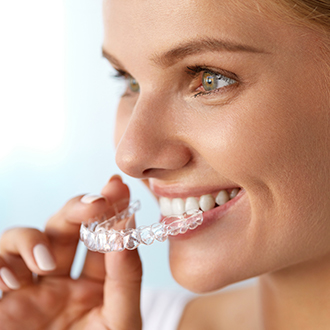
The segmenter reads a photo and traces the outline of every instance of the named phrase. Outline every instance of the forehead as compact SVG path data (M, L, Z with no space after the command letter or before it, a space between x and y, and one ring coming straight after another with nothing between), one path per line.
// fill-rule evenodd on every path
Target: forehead
M256 1L245 0L243 9L236 0L169 0L164 1L155 0L104 0L104 18L105 32L104 47L114 52L122 54L127 53L127 46L134 53L149 53L165 51L172 46L187 40L193 40L199 37L204 38L217 38L229 41L238 41L244 44L257 43L271 47L268 35L273 32L271 24L266 24L268 20L257 12Z
M104 42L103 46L104 50L122 63L121 68L128 72L140 80L141 75L154 74L155 65L151 59L177 48L181 45L201 40L209 39L223 41L227 43L238 44L262 50L266 53L274 55L268 57L269 66L274 66L276 62L284 61L288 58L296 57L294 65L299 65L299 59L304 60L319 47L315 34L307 28L294 25L290 22L285 22L266 6L269 0L262 1L256 0L195 0L104 0ZM214 56L222 56L223 53L213 52Z

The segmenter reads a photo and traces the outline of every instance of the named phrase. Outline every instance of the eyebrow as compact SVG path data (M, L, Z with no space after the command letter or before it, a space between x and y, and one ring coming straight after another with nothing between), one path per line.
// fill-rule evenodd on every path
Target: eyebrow
M215 39L203 39L193 40L183 43L179 44L173 48L163 53L154 53L150 58L151 61L160 66L165 67L169 67L188 56L195 55L207 52L225 51L230 52L243 52L261 54L267 54L267 52L261 49L256 48L252 46L241 44ZM124 67L119 60L109 53L103 48L102 51L102 55L115 67L120 68L124 68Z
M248 45L240 44L222 40L206 38L207 39L202 39L192 40L178 45L162 54L156 53L150 58L155 64L165 67L171 66L188 56L200 54L206 52L226 51L229 52L241 52L254 53L258 54L267 53L266 51Z
M121 68L123 69L124 67L120 61L112 55L109 53L103 48L102 49L102 56L108 60L115 68Z

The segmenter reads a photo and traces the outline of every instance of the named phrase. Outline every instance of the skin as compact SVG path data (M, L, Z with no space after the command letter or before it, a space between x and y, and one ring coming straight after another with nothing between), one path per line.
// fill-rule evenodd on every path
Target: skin
M11 330L21 329L32 330L39 329L102 330L141 329L140 303L140 292L142 269L137 250L102 254L88 251L86 257L80 277L75 280L69 276L79 237L79 229L81 222L86 222L90 219L106 214L110 217L114 214L112 204L129 198L129 189L118 176L113 176L101 192L103 197L89 204L84 204L81 200L82 196L77 196L66 203L63 208L48 221L44 231L31 228L15 228L7 230L0 239L0 270L4 267L8 268L21 286L17 289L12 291L0 277L0 288L3 292L3 297L0 302L0 324ZM33 248L39 244L43 244L48 250L56 264L56 269L49 271L40 270L33 254ZM32 272L39 276L33 278Z
M265 326L283 329L301 326L300 321L287 323L290 312L280 313L293 309L295 299L305 305L318 290L316 285L309 291L311 279L325 280L324 273L330 257L330 225L329 190L323 188L329 186L329 113L330 109L324 63L318 59L322 56L320 36L309 29L280 21L272 13L260 14L255 1L244 2L248 10L240 10L235 1L115 1L105 1L104 13L105 27L104 49L115 68L125 71L137 80L140 86L140 93L127 90L119 104L115 139L117 146L117 162L122 171L131 176L145 180L156 194L171 197L199 196L229 187L242 187L246 192L225 214L186 239L172 239L170 246L170 263L173 276L182 285L195 292L206 292L218 289L237 281L267 273L261 280L261 296L265 310ZM168 65L154 59L181 44L204 38L214 38L251 46L263 51L258 53L223 51L210 51L177 58ZM193 81L186 73L187 66L201 65L235 73L239 78L237 85L217 93L195 97L202 80ZM321 282L329 289L329 280ZM283 298L279 307L279 297Z
M322 36L309 28L282 21L256 1L246 0L243 7L235 0L204 1L104 0L104 52L115 68L136 79L140 87L138 92L127 88L119 103L115 136L117 163L122 171L145 182L156 196L177 197L199 196L234 187L242 188L241 196L222 212L205 213L205 222L200 228L170 240L170 264L173 276L181 285L193 291L203 293L223 288L232 283L260 275L259 287L194 300L187 307L180 323L179 330L210 329L325 329L330 322L328 313L330 288L330 209L329 205L330 125L330 103L327 85L329 54L322 49ZM117 178L109 182L101 193L106 197L87 206L82 204L79 197L72 200L48 223L44 232L27 229L14 229L5 233L0 242L0 267L7 266L19 278L22 289L13 292L0 280L0 286L6 293L0 304L0 324L9 324L13 330L22 328L20 320L13 318L10 310L25 316L30 305L29 316L41 328L100 329L142 329L138 303L142 268L136 251L102 255L89 253L80 279L75 283L69 275L78 235L79 223L93 216L107 211L116 200L129 196L128 188ZM202 95L201 73L192 78L186 67L202 66L238 81L215 92ZM33 247L40 242L46 243L57 263L56 271L44 272L38 269L32 254ZM201 39L225 41L228 46L211 50L204 44L198 52L190 52ZM66 293L74 303L62 305L58 312L54 314L51 287L59 294L57 301L68 301ZM188 52L168 52L189 42L193 44ZM40 275L36 285L31 280L31 271ZM39 306L45 306L44 319L40 320ZM86 279L91 291L86 290Z

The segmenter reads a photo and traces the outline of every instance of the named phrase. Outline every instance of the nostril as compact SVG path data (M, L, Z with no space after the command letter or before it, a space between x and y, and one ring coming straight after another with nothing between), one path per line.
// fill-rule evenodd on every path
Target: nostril
M150 168L148 169L147 169L142 172L144 178L145 177L150 177L155 175L157 171L157 173L159 173L163 172L167 169L159 168Z
M144 175L142 176L147 176L147 177L151 175L151 174L154 170L155 169L152 168L144 170L142 174Z
M155 140L152 145L149 143L146 148L141 147L141 142L138 146L135 140L133 144L131 140L126 139L122 139L117 149L116 160L117 164L122 171L130 176L138 178L147 178L147 177L163 175L167 172L171 172L179 170L191 163L193 156L191 150L186 146L179 143L171 141L172 142L167 141L167 144L162 143L162 147L160 149L156 144Z

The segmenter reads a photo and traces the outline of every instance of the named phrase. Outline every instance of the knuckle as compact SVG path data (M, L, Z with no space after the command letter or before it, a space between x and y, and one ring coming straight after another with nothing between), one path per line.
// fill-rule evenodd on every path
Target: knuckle
M0 253L3 253L3 251L16 250L18 246L35 244L35 242L41 241L45 241L45 235L39 230L35 228L23 227L17 227L15 228L10 228L6 230L0 238Z

